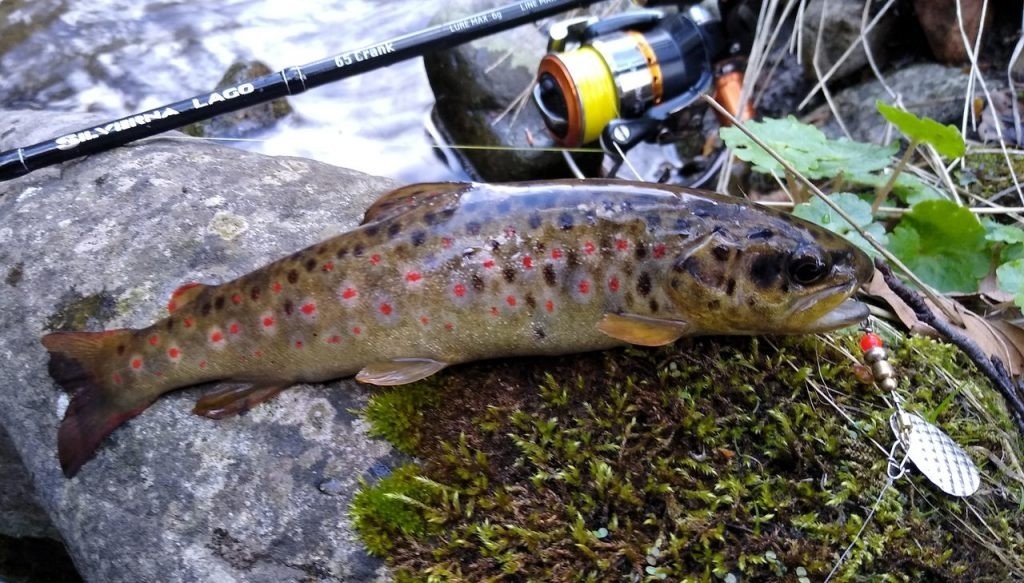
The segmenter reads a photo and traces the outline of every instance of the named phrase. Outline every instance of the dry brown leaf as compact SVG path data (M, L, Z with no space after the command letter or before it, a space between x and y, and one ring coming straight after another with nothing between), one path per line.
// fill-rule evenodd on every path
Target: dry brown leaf
M1011 375L1018 376L1024 371L1024 329L1005 321L997 320L987 320L952 300L942 298L943 305L961 317L963 325L951 322L937 306L929 300L925 301L936 317L944 319L952 326L962 331L969 337L989 356L996 356L1005 364ZM885 282L880 272L876 270L872 281L862 289L868 295L889 305L901 322L913 332L934 337L940 336L933 328L918 320L914 311L893 292Z

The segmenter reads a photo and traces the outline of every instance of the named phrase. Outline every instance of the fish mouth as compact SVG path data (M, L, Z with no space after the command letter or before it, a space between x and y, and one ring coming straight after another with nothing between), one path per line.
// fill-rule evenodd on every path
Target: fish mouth
M857 324L864 321L869 315L868 307L862 302L849 298L859 284L857 280L823 289L800 299L793 304L787 312L787 319L795 324L795 332L804 333L826 332ZM801 322L800 316L805 312L813 311L816 305L822 302L826 302L837 297L847 298L833 308L822 314L817 318L808 322Z

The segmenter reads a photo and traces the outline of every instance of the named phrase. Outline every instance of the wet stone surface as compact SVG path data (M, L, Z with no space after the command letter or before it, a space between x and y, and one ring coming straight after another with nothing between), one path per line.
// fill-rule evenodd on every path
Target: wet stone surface
M377 578L382 565L367 555L353 533L346 511L359 478L393 464L390 445L366 437L363 422L351 412L364 404L367 392L350 381L299 386L242 416L215 422L189 412L203 387L172 393L105 439L97 455L73 480L64 479L56 458L56 429L67 401L47 374L47 358L38 338L56 326L73 326L92 330L144 326L164 315L167 298L184 281L220 283L355 225L371 201L394 185L388 180L305 160L270 157L209 145L158 138L39 171L0 185L0 274L5 274L0 305L0 426L10 437L40 505L51 518L83 578L94 581L363 581ZM26 145L103 120L77 114L0 111L0 150ZM243 221L247 227L225 238L212 225L220 212Z

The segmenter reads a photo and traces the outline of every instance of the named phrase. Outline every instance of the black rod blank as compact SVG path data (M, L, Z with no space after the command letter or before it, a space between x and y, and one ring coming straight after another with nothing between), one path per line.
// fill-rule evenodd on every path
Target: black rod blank
M360 74L434 51L442 50L567 10L593 4L600 0L526 0L513 4L481 12L468 17L346 52L302 66L289 68L223 90L204 94L77 131L26 147L0 152L0 181L12 179L44 167L89 154L102 151L195 122L285 96L298 94L314 87Z

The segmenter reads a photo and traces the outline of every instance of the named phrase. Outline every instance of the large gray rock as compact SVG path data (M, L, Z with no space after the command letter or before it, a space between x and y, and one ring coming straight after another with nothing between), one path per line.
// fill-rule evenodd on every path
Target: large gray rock
M832 83L855 73L868 65L868 58L859 39L863 29L874 17L878 7L871 11L866 22L862 19L865 0L811 0L807 5L802 18L802 54L808 77L817 79L814 67L816 46L820 38L821 45L818 49L817 65L822 75L828 72L844 53L853 45L858 45L838 68L828 82ZM895 11L889 10L865 36L876 64L883 68L888 59L885 43L897 22ZM822 9L826 14L822 20Z
M393 461L389 445L366 437L362 421L351 412L364 404L366 392L350 381L295 388L244 416L217 422L190 414L191 404L203 389L189 389L165 397L104 440L97 456L71 481L63 477L56 458L56 430L67 400L49 378L40 336L56 327L99 329L144 326L162 315L168 294L183 281L225 281L356 224L363 210L379 193L393 186L390 181L306 160L268 157L203 143L158 138L40 171L0 185L0 422L15 444L41 503L60 532L81 574L89 581L362 581L374 578L382 566L360 549L346 512L359 477L384 472ZM95 117L23 111L0 113L0 150L26 145L88 125Z
M29 537L58 539L59 535L50 522L45 512L38 504L30 478L4 429L0 426L0 503L0 536L19 538Z

